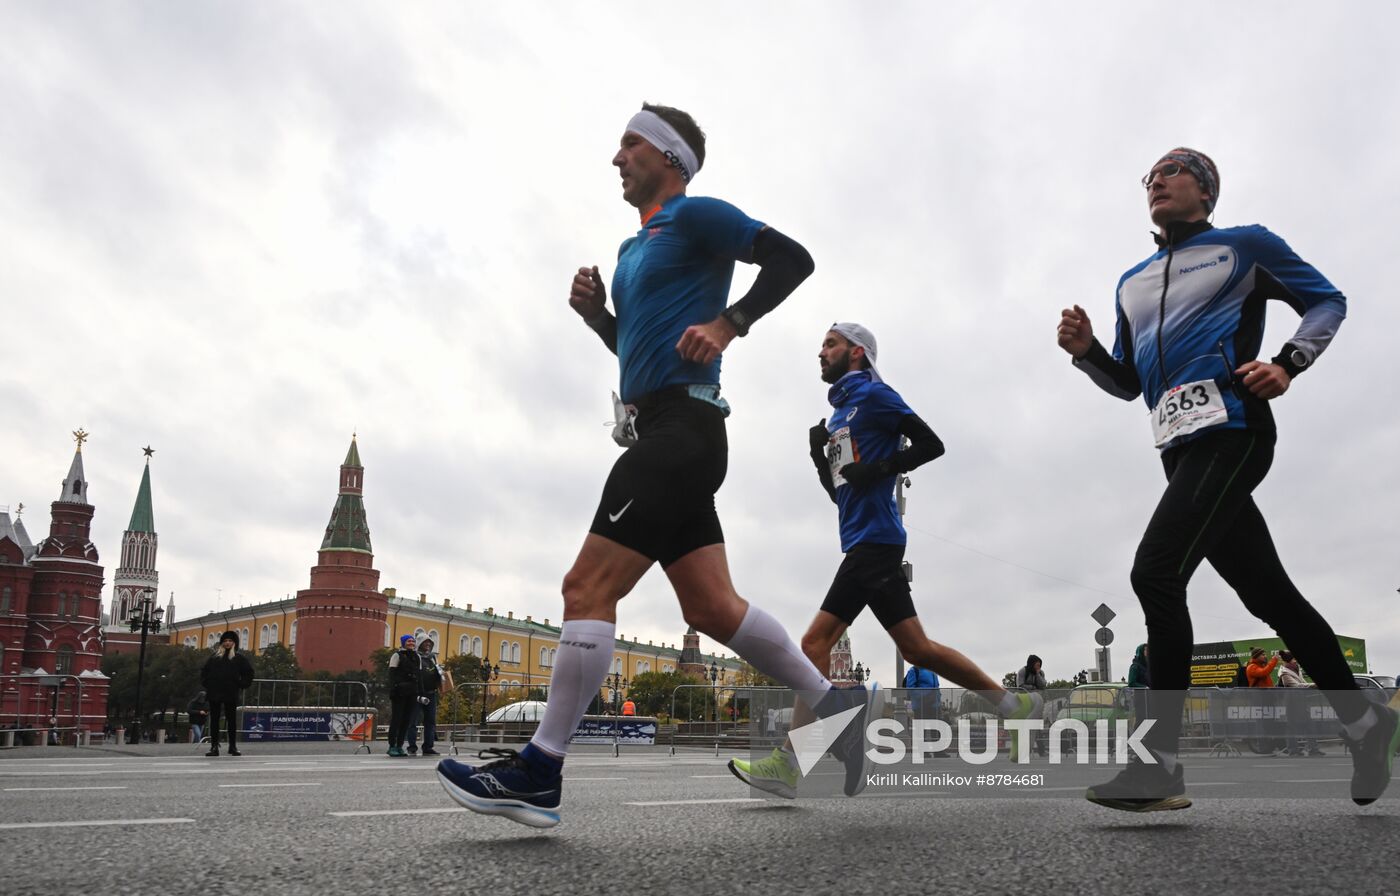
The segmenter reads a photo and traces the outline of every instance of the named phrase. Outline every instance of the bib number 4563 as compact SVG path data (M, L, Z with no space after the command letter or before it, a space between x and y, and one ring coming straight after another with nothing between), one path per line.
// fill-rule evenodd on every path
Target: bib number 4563
M1159 401L1151 416L1156 447L1161 447L1175 438L1227 421L1229 417L1218 386L1214 380L1203 380L1176 386L1168 390Z

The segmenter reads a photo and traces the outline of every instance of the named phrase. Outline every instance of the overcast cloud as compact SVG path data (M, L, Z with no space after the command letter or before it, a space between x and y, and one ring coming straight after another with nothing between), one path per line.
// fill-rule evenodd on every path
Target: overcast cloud
M690 193L723 197L807 245L818 273L724 358L732 454L719 500L737 586L799 633L813 614L840 559L834 514L806 457L806 430L828 411L814 354L833 319L861 320L879 337L881 372L948 444L947 456L913 475L908 521L916 603L933 638L958 646L998 677L1038 652L1051 679L1092 665L1092 611L1102 600L1116 610L1115 678L1145 631L1127 579L1134 548L1163 484L1143 405L1115 401L1073 369L1053 341L1059 309L1077 301L1109 335L1117 276L1153 250L1139 177L1168 148L1185 143L1213 155L1223 175L1216 224L1265 223L1349 295L1349 319L1323 360L1275 406L1281 440L1273 471L1257 494L1293 578L1339 632L1366 638L1376 672L1400 673L1395 524L1397 423L1393 338L1400 321L1385 266L1394 256L1400 66L1390 45L1400 17L1392 4L1181 4L709 3L690 9L578 2L574 3L5 4L0 27L0 504L23 504L30 534L42 538L80 425L93 433L83 452L109 586L149 442L163 597L173 590L180 616L279 598L306 586L353 430L366 468L366 502L382 586L559 620L558 583L578 550L615 449L606 433L616 362L565 304L573 269L596 262L608 277L619 242L637 228L609 162L623 125L644 98L689 109L709 134L709 156ZM1208 568L1191 587L1197 641L1244 638L1267 633ZM654 570L620 609L620 632L674 644L685 628L663 576ZM869 613L851 631L857 657L890 680L894 651ZM1264 345L1270 354L1294 331L1296 316L1276 303Z

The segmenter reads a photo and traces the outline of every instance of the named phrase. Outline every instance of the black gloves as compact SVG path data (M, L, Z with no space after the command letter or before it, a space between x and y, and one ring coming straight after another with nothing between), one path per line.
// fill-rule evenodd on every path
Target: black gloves
M824 417L818 424L810 428L809 433L809 443L810 449L813 454L824 454L830 438L826 425L826 420Z
M873 485L883 478L888 477L893 472L889 467L889 460L872 463L856 462L845 465L838 472L848 483L857 488L865 488Z

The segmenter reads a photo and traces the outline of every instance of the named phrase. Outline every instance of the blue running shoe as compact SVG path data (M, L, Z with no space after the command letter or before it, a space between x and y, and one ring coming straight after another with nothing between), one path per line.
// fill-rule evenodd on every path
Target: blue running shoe
M490 748L478 753L480 758L495 760L476 767L450 759L442 759L437 766L437 776L445 791L457 803L477 813L489 815L500 815L522 824L534 827L547 828L558 824L562 785L562 777L556 773L548 781L537 778L533 767L514 750Z

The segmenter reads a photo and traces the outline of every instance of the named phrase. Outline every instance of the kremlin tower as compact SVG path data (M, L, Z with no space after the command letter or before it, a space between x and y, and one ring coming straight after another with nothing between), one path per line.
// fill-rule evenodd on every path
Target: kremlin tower
M117 654L139 650L140 634L130 632L129 621L133 616L140 617L140 601L148 595L154 601L158 592L159 575L156 568L157 540L153 515L150 476L150 460L155 451L149 447L143 449L146 460L129 524L122 537L120 558L115 577L109 615L105 632L108 653ZM173 620L173 609L166 619Z
M310 587L297 592L295 653L303 671L338 673L371 668L370 653L386 644L388 598L378 591L379 571L373 568L373 555L363 502L364 469L360 460L355 436L340 470L339 494L319 550L317 564L311 568Z

